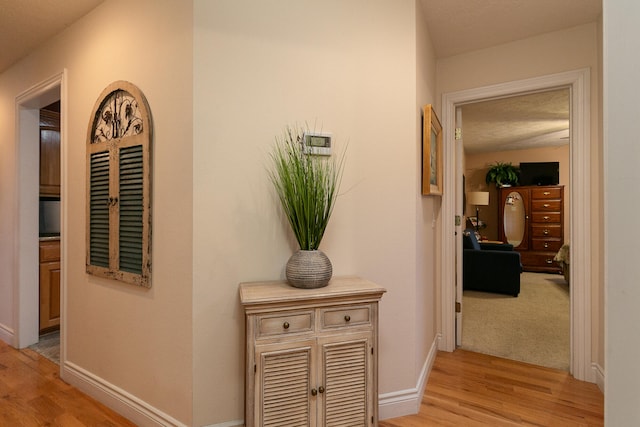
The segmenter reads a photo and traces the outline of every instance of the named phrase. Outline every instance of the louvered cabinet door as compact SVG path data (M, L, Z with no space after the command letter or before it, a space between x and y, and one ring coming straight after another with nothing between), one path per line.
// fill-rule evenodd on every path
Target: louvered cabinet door
M294 343L262 345L256 345L255 403L256 402L254 417L256 426L273 427L305 427L316 426L317 408L316 410L317 390L314 385L317 381L315 373L312 369L316 355L315 339Z
M321 360L322 373L320 379L323 385L319 417L319 425L328 427L349 426L365 426L372 425L374 421L373 400L373 378L372 333L351 334L321 339L320 347L322 355Z

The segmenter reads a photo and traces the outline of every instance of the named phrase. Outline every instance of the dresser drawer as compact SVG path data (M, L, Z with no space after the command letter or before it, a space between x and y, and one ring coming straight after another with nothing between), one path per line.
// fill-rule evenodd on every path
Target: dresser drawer
M365 306L338 308L321 309L321 326L323 329L358 326L367 325L371 325L371 306Z
M538 238L534 238L532 241L532 251L545 251L557 253L560 249L562 245L562 241L561 240Z
M557 187L555 188L533 188L531 191L532 199L560 199L562 192L561 188Z
M285 314L257 316L257 336L261 338L288 334L309 332L313 330L314 321L313 311L305 311L303 312L294 312Z
M559 224L561 221L561 214L558 212L534 212L532 215L532 221L535 223L552 223Z
M539 225L535 224L531 226L532 233L532 237L549 237L562 238L562 227L559 225L555 225L551 224L547 225Z
M525 253L521 253L521 260L525 270L536 270L543 271L541 270L552 271L559 271L560 267L558 263L554 261L555 253L551 252L527 252Z
M543 211L546 212L560 212L562 209L562 202L559 200L531 200L532 211L535 212Z

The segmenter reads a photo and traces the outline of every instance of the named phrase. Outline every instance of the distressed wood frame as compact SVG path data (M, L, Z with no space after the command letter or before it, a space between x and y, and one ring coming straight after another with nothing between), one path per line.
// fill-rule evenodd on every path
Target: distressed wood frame
M89 121L87 139L87 152L86 257L86 270L88 274L151 288L151 161L153 132L149 107L143 93L134 85L125 81L116 81L104 89L94 105ZM121 267L120 246L121 242L120 231L120 194L120 155L123 149L142 146L142 223L141 244L142 248L140 272L127 271ZM108 179L109 197L107 202L108 210L108 266L92 261L92 239L91 226L92 214L91 210L92 202L92 156L98 153L108 154L108 163L109 175ZM96 139L96 130L99 123L108 130L109 126L104 125L117 120L123 120L130 117L131 110L128 106L123 114L109 113L115 116L105 115L103 109L115 92L123 91L135 100L136 121L132 131L122 135L110 135ZM131 119L126 128L130 129Z

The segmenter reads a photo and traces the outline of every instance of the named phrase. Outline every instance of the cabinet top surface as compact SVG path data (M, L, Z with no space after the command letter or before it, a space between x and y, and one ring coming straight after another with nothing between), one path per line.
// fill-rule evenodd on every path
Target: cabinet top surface
M331 279L328 285L324 287L315 289L301 289L290 286L286 281L276 281L241 283L239 288L241 301L244 306L273 303L319 300L350 297L372 297L379 300L386 289L372 282L356 277L337 277Z

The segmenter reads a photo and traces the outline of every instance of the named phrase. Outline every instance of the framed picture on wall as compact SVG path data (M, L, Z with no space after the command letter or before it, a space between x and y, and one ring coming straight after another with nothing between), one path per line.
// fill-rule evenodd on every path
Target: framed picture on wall
M423 132L422 155L422 195L442 196L442 182L443 173L442 150L442 128L440 123L431 104L428 104L423 107Z

